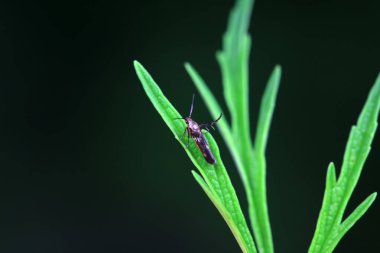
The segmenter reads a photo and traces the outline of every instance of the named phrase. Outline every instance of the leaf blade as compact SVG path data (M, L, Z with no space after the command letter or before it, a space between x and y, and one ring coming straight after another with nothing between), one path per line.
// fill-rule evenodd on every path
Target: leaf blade
M266 160L262 152L255 152L253 146L250 132L249 93L249 59L251 44L251 39L248 33L250 18L254 2L253 0L237 0L233 9L230 14L226 32L223 37L223 50L217 53L217 59L221 69L225 100L231 116L231 129L237 155L231 152L233 156L237 156L238 159L234 158L241 176L248 199L249 213L254 234L260 253L272 253L274 250L269 218L266 195Z
M336 233L333 237L327 244L324 249L323 252L333 252L333 251L340 241L353 225L363 216L373 203L376 199L377 193L373 193L364 200L346 219L343 223L340 224L338 229Z
M271 123L275 107L276 100L280 84L281 76L282 71L280 66L276 65L272 72L265 89L264 94L262 98L257 126L257 129L255 137L255 143L254 147L256 151L264 155L265 151Z
M380 74L379 74L370 92L366 102L356 125L351 132L348 143L346 147L341 173L337 184L347 189L342 203L347 203L358 181L363 166L368 156L377 126L377 119L380 107Z
M312 242L309 251L313 252L321 250L322 245L320 242L325 240L325 236L326 230L330 226L331 222L331 214L334 210L334 206L331 206L334 199L332 193L336 184L336 175L334 163L330 163L328 169L326 180L325 192L323 197L322 206L319 215L318 221L317 223L313 241Z
M182 117L178 112L164 95L159 87L150 75L140 63L135 60L134 64L136 72L148 97L165 122L173 133L175 137L185 149L186 152L193 163L200 172L203 177L205 182L209 188L209 193L212 193L216 200L218 199L230 216L233 222L231 223L234 228L233 232L236 233L239 238L244 244L244 251L251 253L256 253L255 245L247 225L234 189L221 159L217 145L211 134L206 134L205 137L216 160L216 164L212 165L206 162L202 155L194 143L190 142L189 148L186 148L186 144L179 138L186 126L183 121L176 121L172 119Z

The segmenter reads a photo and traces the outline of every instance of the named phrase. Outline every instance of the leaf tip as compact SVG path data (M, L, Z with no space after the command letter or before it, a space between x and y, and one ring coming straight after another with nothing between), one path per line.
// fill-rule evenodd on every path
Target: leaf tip
M327 178L326 181L329 186L330 187L334 187L334 186L336 183L336 173L335 166L333 162L330 162L328 166L327 174Z
M330 162L328 166L328 171L329 175L331 172L334 176L335 179L336 177L336 175L335 166L333 162Z
M377 197L377 192L372 193L369 197L372 204L373 201L374 203L374 201Z
M274 70L275 74L280 76L282 73L282 68L280 64L276 64Z
M141 80L140 74L141 76L144 71L146 72L145 68L143 66L139 61L135 60L133 61L134 67L136 72L140 78Z
M184 62L184 66L187 72L191 72L192 71L192 67L190 63L188 62Z
M141 64L136 60L134 60L133 63L135 68L141 67Z

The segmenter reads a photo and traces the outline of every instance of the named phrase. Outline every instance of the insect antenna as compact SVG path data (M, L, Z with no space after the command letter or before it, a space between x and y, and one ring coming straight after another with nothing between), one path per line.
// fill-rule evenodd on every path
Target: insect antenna
M191 117L193 111L193 107L195 94L193 94L192 101L190 109L189 117Z
M212 124L216 124L221 118L223 115L223 113L221 113L219 117L215 120L212 122Z

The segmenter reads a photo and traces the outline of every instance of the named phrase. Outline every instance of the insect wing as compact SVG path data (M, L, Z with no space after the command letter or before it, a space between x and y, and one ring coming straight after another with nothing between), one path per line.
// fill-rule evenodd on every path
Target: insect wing
M206 161L211 164L215 164L216 162L215 158L214 157L206 140L203 135L199 135L201 136L194 138L195 142L202 154Z

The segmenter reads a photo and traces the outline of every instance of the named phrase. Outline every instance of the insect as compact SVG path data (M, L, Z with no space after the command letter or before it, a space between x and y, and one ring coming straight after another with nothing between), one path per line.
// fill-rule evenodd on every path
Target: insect
M191 116L193 111L194 99L194 93L193 95L190 110L189 116L185 118L177 118L185 120L186 125L187 125L181 137L181 141L184 136L184 135L187 131L188 138L188 142L187 146L188 146L190 137L191 136L194 140L197 146L201 152L206 161L211 164L215 164L216 162L215 158L212 153L208 144L202 132L202 130L210 131L210 127L211 128L215 130L214 125L219 121L222 116L222 112L221 114L217 119L209 123L203 124L199 124L192 119Z

